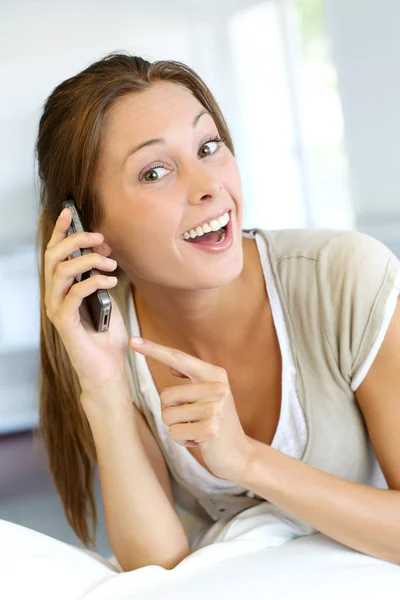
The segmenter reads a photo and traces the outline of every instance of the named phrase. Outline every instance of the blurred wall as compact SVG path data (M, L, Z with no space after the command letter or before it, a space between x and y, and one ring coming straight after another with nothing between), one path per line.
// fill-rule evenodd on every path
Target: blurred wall
M376 237L388 245L400 257L400 1L393 0L324 0L326 22L337 72L345 124L347 150L350 168L350 179L356 216L356 228Z

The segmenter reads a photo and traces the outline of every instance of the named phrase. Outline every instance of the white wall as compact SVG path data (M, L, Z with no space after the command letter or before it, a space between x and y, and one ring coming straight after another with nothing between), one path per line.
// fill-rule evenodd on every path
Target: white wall
M381 239L400 257L400 2L396 0L324 0L326 20L332 43L332 48L338 74L345 124L347 148L349 157L351 183L356 212L356 228Z

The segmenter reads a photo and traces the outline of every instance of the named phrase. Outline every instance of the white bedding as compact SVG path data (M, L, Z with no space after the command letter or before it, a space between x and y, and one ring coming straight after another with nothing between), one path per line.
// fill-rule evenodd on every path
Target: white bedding
M395 598L400 592L400 566L352 550L319 533L266 502L243 512L226 524L217 523L197 537L191 554L171 571L158 566L149 566L127 573L120 573L105 559L26 528L0 520L0 597L9 600L30 598L44 600L120 600L130 598L145 600L213 600L225 592L229 600L241 600L251 592L257 598L272 600L309 600Z

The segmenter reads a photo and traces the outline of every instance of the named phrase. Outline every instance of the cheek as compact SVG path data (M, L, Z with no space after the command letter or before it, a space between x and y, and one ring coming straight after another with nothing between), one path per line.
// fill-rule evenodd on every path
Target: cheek
M241 177L237 163L235 159L231 157L224 166L224 171L223 176L224 184L227 190L230 194L237 202L241 201L242 191Z
M155 236L170 238L179 226L179 210L174 211L172 207L177 204L177 190L159 190L154 189L147 189L145 194L141 194L139 189L125 193L114 199L112 206L107 212L104 229L102 229L102 233L109 236L108 243L113 247L123 248L127 244L136 246L141 244L154 243Z
M165 256L165 251L171 244L179 226L172 218L171 211L166 203L162 210L158 209L157 214L155 210L148 209L145 218L140 216L140 210L124 211L123 215L114 216L112 222L108 224L107 234L103 231L105 239L113 249L113 257L121 263L121 269L126 263L142 272L148 269L149 264L158 264Z

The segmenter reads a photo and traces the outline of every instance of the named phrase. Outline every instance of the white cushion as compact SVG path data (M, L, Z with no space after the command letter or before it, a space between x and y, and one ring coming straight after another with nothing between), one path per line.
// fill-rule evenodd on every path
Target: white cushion
M319 533L309 533L314 529L266 502L241 513L227 524L217 523L198 537L192 553L172 570L153 565L121 574L107 561L95 553L87 552L26 528L0 520L0 596L10 600L28 598L44 600L125 600L132 598L140 600L196 600L213 599L222 592L231 600L242 600L250 595L271 600L344 600L358 598L365 600L381 597L393 598L393 591L400 588L400 566L355 551Z

